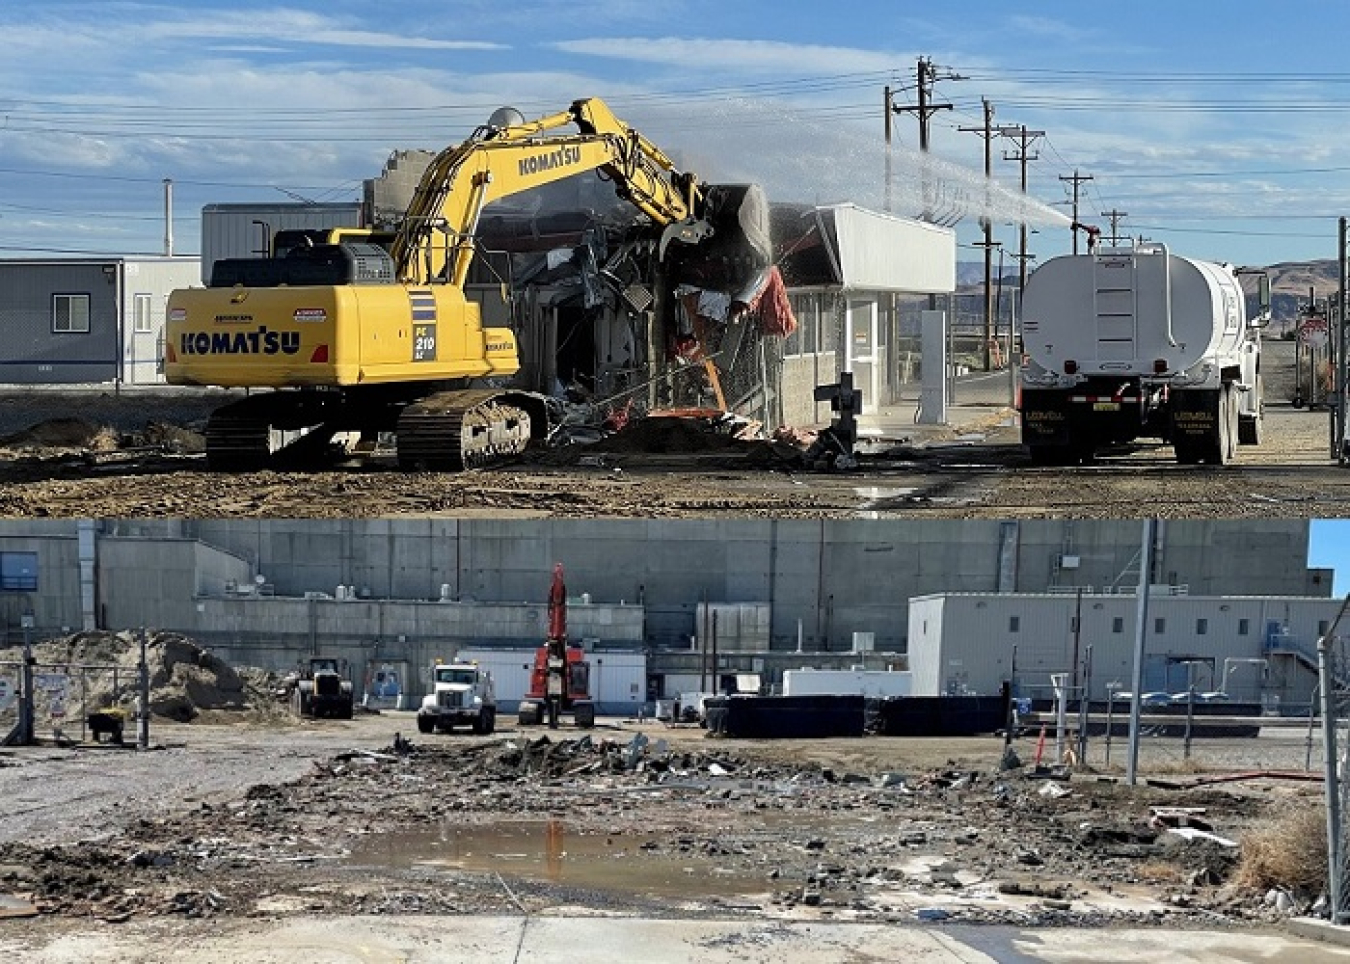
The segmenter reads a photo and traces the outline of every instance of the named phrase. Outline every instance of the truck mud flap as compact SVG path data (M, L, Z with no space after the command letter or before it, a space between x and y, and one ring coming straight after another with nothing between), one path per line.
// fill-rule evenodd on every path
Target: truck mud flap
M1173 393L1170 400L1170 420L1171 436L1174 442L1185 447L1198 447L1217 444L1220 430L1220 391L1186 391Z
M1037 393L1025 393L1021 413L1022 439L1025 444L1036 446L1068 446L1073 441L1074 431L1068 403L1061 398L1043 398Z

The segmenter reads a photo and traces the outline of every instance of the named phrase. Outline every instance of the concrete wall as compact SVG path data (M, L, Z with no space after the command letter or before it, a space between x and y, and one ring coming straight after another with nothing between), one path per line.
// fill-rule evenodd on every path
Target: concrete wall
M597 605L642 604L646 623L631 637L653 647L684 647L699 630L697 604L758 604L771 611L770 647L782 651L803 647L811 651L848 651L855 632L874 632L877 650L903 652L909 629L909 597L942 592L1041 591L1135 583L1140 523L1105 521L999 521L613 520L149 520L99 522L100 546L112 537L128 542L113 558L123 580L141 566L157 581L161 540L198 540L236 560L209 579L247 581L260 572L278 596L303 597L306 592L335 593L337 585L354 586L372 599L437 601L444 585L448 599L543 605L555 560L564 562L570 597L589 593ZM1159 574L1189 588L1192 595L1324 595L1330 593L1330 574L1306 568L1308 525L1302 521L1246 520L1227 522L1172 522L1162 527ZM156 602L141 592L123 592L117 585L118 616L130 625L181 620L182 601ZM76 522L0 521L0 551L16 539L74 540ZM58 625L77 625L78 606L63 583L44 577L39 595ZM44 573L75 568L70 553L43 562ZM111 564L105 557L98 567L100 584ZM1065 569L1066 554L1078 565Z
M100 626L115 628L144 627L176 630L194 634L214 631L213 614L201 607L200 598L205 595L223 596L229 583L250 585L252 569L246 560L193 540L160 539L150 540L106 537L98 541L98 606Z
M32 613L36 629L47 632L79 629L82 624L78 541L74 526L29 522L22 525L27 534L8 535L0 540L0 552L36 553L38 562L38 579L36 592L0 591L0 637L7 645L22 640L22 615Z

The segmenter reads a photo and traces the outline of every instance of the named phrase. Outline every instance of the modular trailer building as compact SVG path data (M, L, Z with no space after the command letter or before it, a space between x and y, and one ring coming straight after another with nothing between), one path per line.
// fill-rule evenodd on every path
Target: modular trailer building
M195 284L201 269L198 257L124 255L120 256L58 259L17 259L0 261L0 330L5 334L0 349L0 382L11 384L60 384L109 383L134 385L164 383L162 368L166 303L170 291Z
M1064 674L1089 687L1088 698L1099 701L1131 687L1139 601L1133 593L986 594L944 593L912 598L909 605L909 663L915 695L994 695L1010 679L1017 695L1044 698L1052 696L1051 674ZM1342 602L1326 597L1256 596L1192 596L1179 587L1154 587L1148 600L1142 692L1175 695L1193 687L1201 693L1223 692L1235 702L1258 702L1270 709L1288 705L1305 711L1317 684L1317 641L1329 631Z

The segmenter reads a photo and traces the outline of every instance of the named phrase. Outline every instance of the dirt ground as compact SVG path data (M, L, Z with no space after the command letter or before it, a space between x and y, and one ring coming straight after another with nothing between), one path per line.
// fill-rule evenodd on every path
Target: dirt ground
M73 393L51 390L0 393L0 517L274 517L319 518L403 515L589 518L597 517L954 518L992 517L1169 518L1350 517L1350 472L1329 457L1329 418L1326 412L1271 403L1262 446L1241 448L1236 465L1220 468L1176 465L1169 446L1141 443L1103 454L1093 465L1071 468L1032 468L1019 444L1014 413L997 407L965 409L953 429L921 432L895 424L860 448L859 469L846 472L813 472L793 463L781 446L705 435L701 445L686 432L651 435L644 443L537 449L510 465L458 474L400 472L388 457L332 470L261 472L223 476L205 471L199 431L207 413L224 397L218 392Z
M1240 868L1246 836L1319 799L1320 783L1274 778L1190 787L1198 768L1153 767L1155 780L1125 787L1116 769L1034 772L1032 740L1013 742L1025 766L1004 769L1002 738L888 738L756 741L712 737L700 727L605 719L593 730L502 727L493 736L417 735L412 714L393 712L335 721L187 725L154 718L150 750L47 746L0 751L0 911L7 938L41 941L71 922L179 921L185 929L230 920L308 918L318 915L613 914L658 919L710 915L748 920L1158 927L1265 926L1309 905L1316 895L1293 888L1277 903L1271 883L1246 880ZM1262 739L1215 741L1203 758L1213 772L1231 772L1272 751Z

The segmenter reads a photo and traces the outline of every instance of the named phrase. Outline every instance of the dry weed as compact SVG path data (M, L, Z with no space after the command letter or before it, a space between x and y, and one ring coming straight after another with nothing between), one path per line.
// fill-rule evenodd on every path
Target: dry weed
M1239 864L1235 880L1242 886L1262 891L1278 887L1305 894L1318 894L1326 889L1328 870L1326 812L1322 805L1294 805L1266 826L1246 834L1242 839Z

